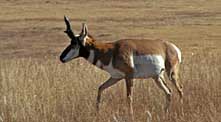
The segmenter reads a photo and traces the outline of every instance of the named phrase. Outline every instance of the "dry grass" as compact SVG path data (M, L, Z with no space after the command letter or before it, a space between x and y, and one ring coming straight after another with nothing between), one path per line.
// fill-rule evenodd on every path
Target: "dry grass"
M32 59L20 59L16 60L3 60L0 62L1 82L0 116L2 120L11 122L12 121L30 121L60 122L65 121L86 122L90 121L99 122L113 121L113 116L122 121L127 121L129 117L126 106L126 95L123 81L104 92L102 102L100 115L96 115L95 104L98 85L103 81L108 78L108 75L96 68L90 65L82 59L77 60L72 63L63 65L58 63L57 61L49 60L45 61ZM169 115L165 115L163 109L165 102L164 95L157 87L152 80L135 80L134 103L134 109L136 121L145 122L148 110L153 115L153 121L184 122L219 122L221 118L221 108L220 104L221 100L221 77L220 73L221 71L220 62L221 58L216 54L208 55L206 52L197 54L185 60L181 69L181 80L184 84L184 102L182 105L178 100L178 95L170 82L169 82L174 92L172 105ZM212 58L215 60L210 60Z
M173 85L168 81L169 85L174 91L171 109L169 114L165 115L163 109L165 101L164 95L158 88L152 80L136 80L134 91L134 109L136 122L146 122L147 118L147 112L151 113L153 122L220 122L221 118L221 52L220 43L221 21L220 4L219 0L213 0L209 1L201 0L192 0L182 1L178 0L168 1L159 0L135 1L126 0L122 1L112 0L107 2L103 0L86 2L86 0L70 1L72 0L56 0L52 1L42 0L32 0L28 1L24 0L2 0L0 7L0 97L0 122L67 122L71 121L78 122L114 122L116 117L119 122L125 122L129 120L129 116L127 112L124 80L103 93L100 115L96 115L95 106L98 85L108 78L108 74L90 65L83 59L79 59L67 64L62 64L58 61L58 57L61 51L67 44L68 40L63 33L64 28L63 17L64 14L70 16L73 25L76 32L80 30L81 23L86 21L89 26L89 31L99 40L116 40L122 38L160 38L172 41L182 49L183 55L183 63L181 69L180 79L184 85L184 103L180 104L176 91Z

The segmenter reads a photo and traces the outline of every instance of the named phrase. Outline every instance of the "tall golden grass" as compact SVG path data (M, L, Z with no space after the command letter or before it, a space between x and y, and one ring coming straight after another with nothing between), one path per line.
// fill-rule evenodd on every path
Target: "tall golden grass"
M100 113L96 114L95 105L98 85L109 77L108 74L93 66L83 59L78 59L66 64L62 64L56 59L25 59L10 59L0 60L0 122L84 122L110 122L115 121L124 122L128 121L130 117L127 111L125 85L123 80L103 93ZM185 55L181 66L180 77L184 87L184 99L183 104L180 103L178 94L171 82L167 80L173 91L173 98L169 114L165 114L163 110L165 103L164 94L155 84L153 80L135 80L134 93L134 100L133 104L136 122L146 122L148 118L148 113L151 113L152 118L152 122L220 122L221 118L221 67L220 63L221 57L218 53L206 52L200 49L198 52L190 56Z

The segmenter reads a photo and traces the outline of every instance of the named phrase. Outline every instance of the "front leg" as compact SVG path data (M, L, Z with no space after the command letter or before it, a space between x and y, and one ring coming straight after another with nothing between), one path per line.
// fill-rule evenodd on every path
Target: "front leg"
M129 111L130 115L132 118L132 120L134 120L133 109L133 104L132 106L133 102L132 104L133 100L133 97L132 99L133 95L133 80L130 78L125 78L126 83L127 95L128 103L129 107Z
M99 86L97 100L96 107L97 105L97 111L99 111L99 104L101 99L101 95L104 90L109 87L113 85L118 82L118 81L122 79L123 78L113 78L111 77L101 85Z

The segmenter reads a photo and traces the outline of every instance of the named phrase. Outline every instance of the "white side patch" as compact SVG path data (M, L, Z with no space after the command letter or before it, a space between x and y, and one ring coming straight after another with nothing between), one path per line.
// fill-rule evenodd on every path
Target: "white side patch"
M164 58L160 55L142 55L140 56L134 56L134 61L135 67L134 78L147 78L159 75L161 73L162 69L165 69L165 63Z
M90 53L88 58L86 59L91 63L93 63L95 55L94 52L94 50L90 50Z
M164 60L162 56L160 55L142 55L140 56L134 56L135 61L133 62L136 64L151 64L158 65L164 67Z
M63 60L68 61L78 56L79 56L79 48L74 48L76 49L71 49L68 53L64 58Z
M96 64L97 67L101 68L106 71L110 74L112 78L121 78L125 77L125 74L119 70L114 68L112 64L112 59L111 59L109 64L105 66L105 65L102 64L102 62L98 60Z
M180 64L181 62L181 52L179 48L175 45L172 43L170 44L173 46L177 53L179 61Z

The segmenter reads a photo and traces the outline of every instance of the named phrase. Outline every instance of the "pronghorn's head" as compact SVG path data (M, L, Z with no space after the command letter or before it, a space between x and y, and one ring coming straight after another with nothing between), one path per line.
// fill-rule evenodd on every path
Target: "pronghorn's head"
M71 28L71 25L67 17L64 17L64 20L66 24L67 29L64 32L68 35L71 40L71 42L62 53L60 57L61 62L65 63L66 62L70 61L72 59L79 57L88 57L89 55L89 51L85 48L86 42L86 41L91 39L90 38L88 35L88 30L86 24L83 23L82 30L80 34L79 35L75 35Z

